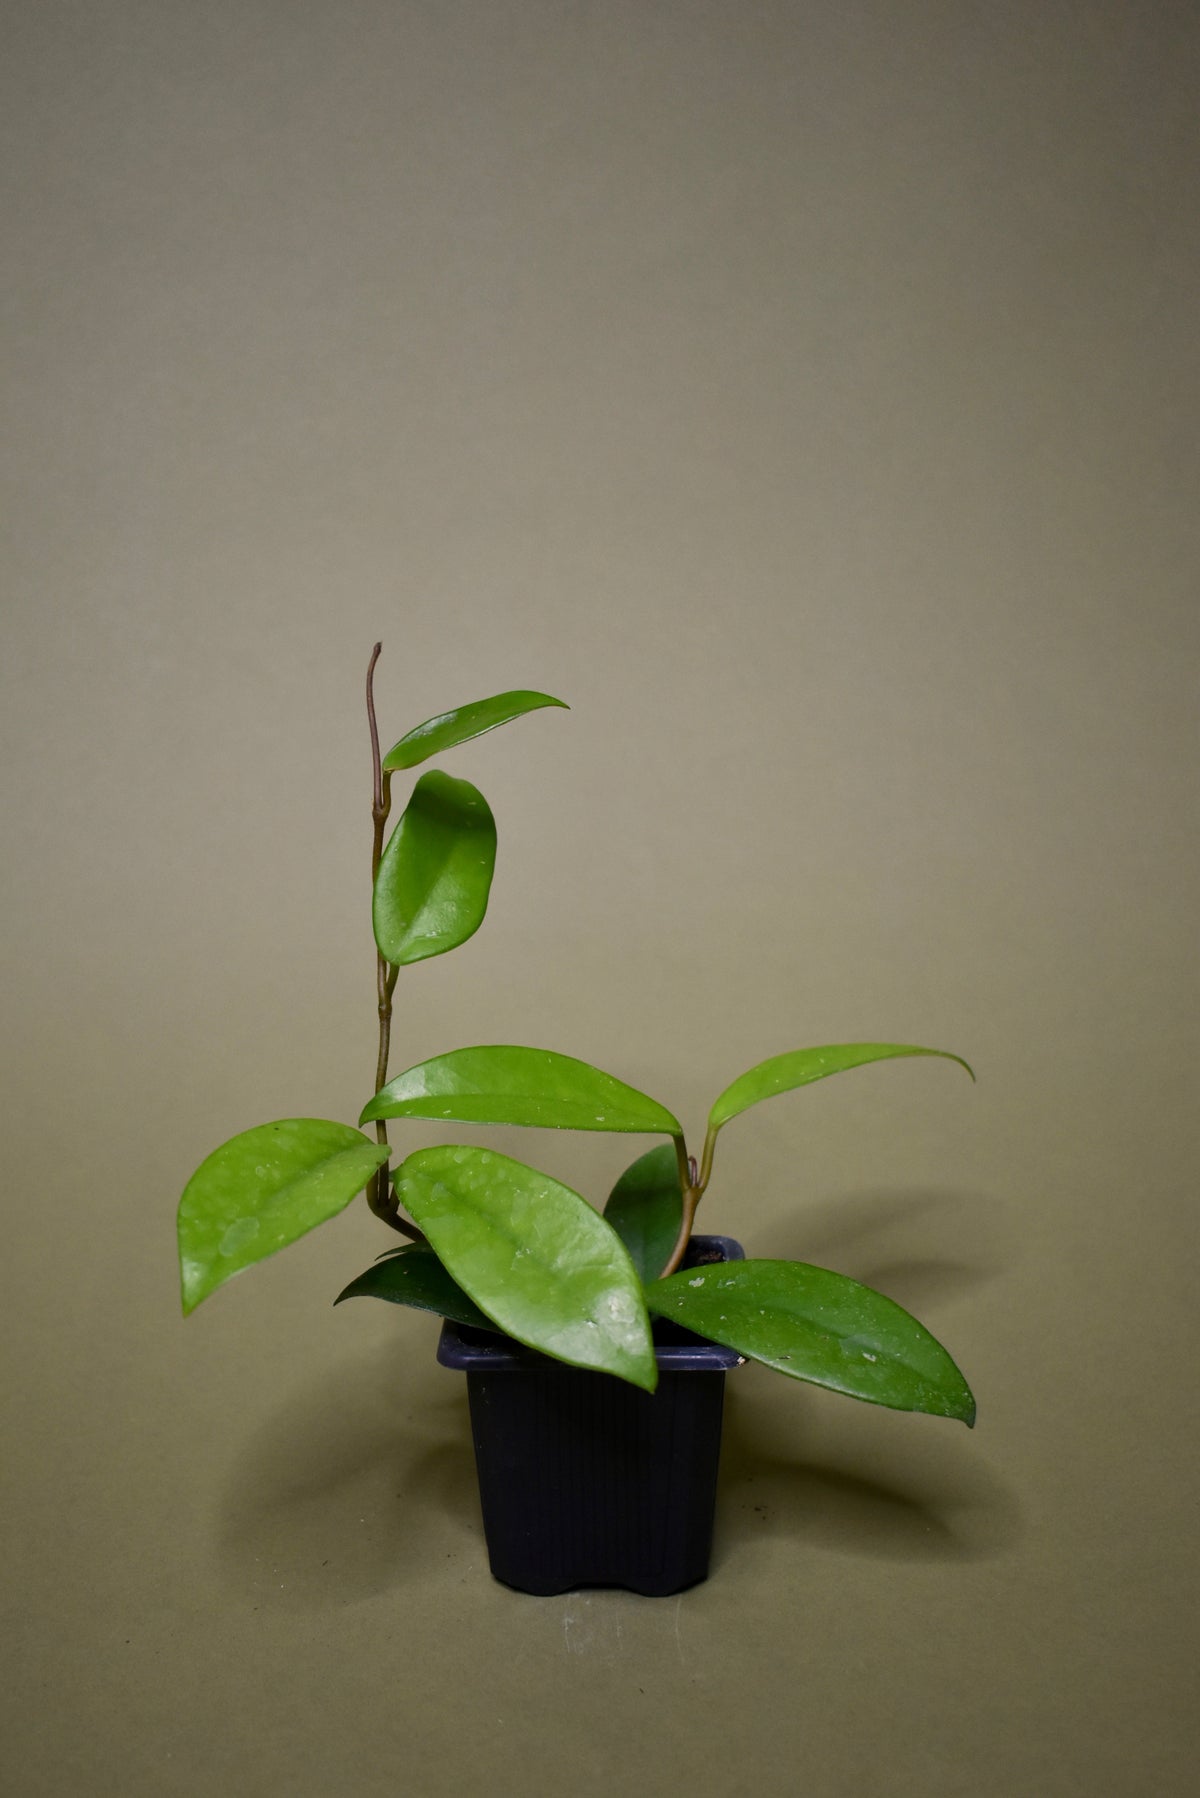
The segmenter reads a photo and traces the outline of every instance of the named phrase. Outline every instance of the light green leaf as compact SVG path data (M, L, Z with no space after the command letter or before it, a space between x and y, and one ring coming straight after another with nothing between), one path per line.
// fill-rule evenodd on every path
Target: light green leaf
M677 1157L673 1144L658 1145L634 1161L618 1179L605 1205L604 1216L621 1237L643 1281L654 1280L667 1263L679 1233L682 1217L682 1202Z
M974 1078L973 1070L961 1058L948 1052L915 1046L877 1043L853 1043L828 1045L785 1053L762 1062L739 1077L717 1099L710 1112L709 1129L713 1133L725 1123L757 1102L841 1071L890 1058L918 1056L937 1056L957 1062Z
M562 701L542 693L526 690L514 690L463 706L431 718L407 733L385 756L382 765L384 771L396 771L413 767L432 756L489 731L531 711L550 706L568 708Z
M420 778L405 810L384 851L374 886L373 921L376 943L385 960L394 965L410 964L451 950L473 935L485 916L496 856L496 827L485 798L471 784L434 770Z
M588 1063L551 1051L515 1045L494 1045L457 1049L417 1065L392 1079L365 1107L359 1121L399 1117L584 1130L680 1134L681 1126L671 1113L651 1098Z
M645 1288L650 1311L790 1376L873 1403L954 1418L973 1426L976 1406L967 1383L946 1350L916 1319L889 1298L840 1274L796 1261L749 1260L678 1272Z
M423 1245L412 1244L391 1253L368 1268L342 1291L334 1303L358 1296L369 1296L430 1311L465 1325L490 1330L495 1327L454 1281L433 1250Z
M611 1373L651 1392L656 1388L657 1372L648 1318L636 1270L616 1233L578 1194L529 1166L485 1149L443 1145L411 1154L394 1176L397 1196L419 1225L450 1274L497 1327L515 1339L568 1364Z
M285 1119L248 1130L222 1145L201 1164L185 1187L177 1213L183 1308L186 1315L229 1277L293 1242L314 1227L341 1211L388 1157L388 1146L371 1143L357 1130L337 1122L315 1119Z

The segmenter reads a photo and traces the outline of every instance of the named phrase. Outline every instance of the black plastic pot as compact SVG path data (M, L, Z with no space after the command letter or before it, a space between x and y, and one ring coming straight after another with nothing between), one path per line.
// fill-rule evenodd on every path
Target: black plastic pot
M438 1348L439 1362L466 1373L482 1511L491 1569L496 1578L521 1591L547 1596L586 1586L618 1586L649 1596L669 1595L706 1578L710 1556L721 1433L725 1372L741 1363L738 1355L668 1323L655 1327L658 1387L653 1396L611 1375L571 1368L495 1334L445 1322ZM743 1259L742 1245L726 1237L693 1237L688 1265Z

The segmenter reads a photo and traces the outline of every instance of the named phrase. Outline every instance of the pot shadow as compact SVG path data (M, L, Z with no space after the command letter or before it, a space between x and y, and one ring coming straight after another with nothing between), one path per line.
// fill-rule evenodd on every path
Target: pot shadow
M778 1392L779 1380L758 1368L765 1385L741 1390L731 1381L727 1394L714 1560L733 1554L766 1529L846 1553L904 1561L977 1560L1003 1553L1021 1534L1021 1510L1015 1495L980 1458L973 1439L943 1424L936 1439L899 1435L896 1414L861 1404L803 1391ZM802 1259L843 1273L879 1290L924 1319L1000 1276L1014 1260L1008 1210L994 1198L940 1189L858 1193L814 1207L756 1233L753 1253L764 1258ZM781 1442L780 1397L804 1407L820 1434L820 1453L793 1456ZM949 1252L935 1256L927 1251L931 1236Z
M213 1547L222 1577L256 1609L314 1610L339 1608L377 1596L465 1553L478 1554L479 1510L464 1382L416 1381L411 1392L397 1394L394 1348L384 1354L340 1364L253 1427L239 1451L218 1509Z

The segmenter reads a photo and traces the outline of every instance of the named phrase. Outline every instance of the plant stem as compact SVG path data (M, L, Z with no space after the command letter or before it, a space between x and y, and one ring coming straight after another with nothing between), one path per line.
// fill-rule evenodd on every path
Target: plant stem
M688 1246L696 1210L703 1188L699 1185L694 1162L688 1155L684 1138L676 1135L673 1139L676 1153L682 1202L682 1213L680 1230L670 1256L659 1277L664 1278L676 1271L681 1264Z
M717 1132L710 1125L707 1131L702 1153L699 1175L697 1183L700 1194L704 1192L710 1180Z
M670 1256L659 1278L665 1278L676 1271L682 1263L691 1237L692 1228L701 1193L697 1187L689 1186L682 1194L683 1205L680 1230Z
M366 678L366 699L372 758L373 784L373 804L372 892L382 858L385 826L391 808L390 774L382 771L373 689L374 670L383 645L377 641L372 651ZM386 1083L390 1044L392 997L399 969L389 964L377 948L376 961L379 1031L379 1039L374 1090L377 1094ZM422 1232L401 1216L385 1163L373 1177L366 1191L371 1210L395 1230L419 1243L426 1240ZM388 1144L386 1120L376 1120L377 1143Z

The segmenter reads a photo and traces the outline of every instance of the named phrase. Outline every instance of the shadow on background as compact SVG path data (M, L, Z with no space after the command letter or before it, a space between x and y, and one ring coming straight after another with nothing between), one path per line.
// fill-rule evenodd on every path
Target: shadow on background
M340 1365L257 1424L238 1451L218 1517L216 1547L223 1575L252 1605L311 1610L344 1606L425 1577L487 1574L464 1381L426 1364L397 1384L395 1348ZM905 1416L898 1434L897 1414L825 1394L752 1368L728 1381L715 1565L767 1530L852 1553L911 1560L982 1558L1002 1551L1020 1533L1017 1501L983 1463L980 1440L944 1420ZM950 1339L935 1311L999 1274L1003 1264L995 1204L943 1193L909 1192L846 1198L756 1235L755 1254L808 1259L877 1286ZM949 1245L944 1258L928 1252L933 1241Z
M1020 1508L1013 1492L985 1464L981 1439L946 1421L899 1414L813 1390L758 1370L749 1389L733 1376L727 1394L715 1559L720 1560L766 1529L847 1553L899 1560L973 1560L1002 1553L1021 1533ZM922 1190L864 1193L811 1208L755 1235L755 1256L801 1259L842 1272L886 1294L918 1316L954 1353L953 1332L938 1312L1000 1276L1012 1260L1006 1209L992 1197Z
M951 1444L941 1432L963 1428L940 1420L912 1419L919 1436L902 1448L890 1432L887 1444L870 1444L863 1428L856 1428L850 1441L825 1430L814 1453L780 1451L781 1406L805 1402L795 1390L781 1392L769 1412L761 1402L751 1407L732 1388L727 1396L714 1564L720 1564L764 1532L788 1535L800 1544L819 1545L852 1555L903 1561L975 1560L993 1557L1009 1548L1021 1534L1020 1510L1014 1494L977 1458L970 1440ZM812 1410L786 1424L789 1435L802 1438ZM936 1443L927 1434L930 1426L940 1428Z
M459 1560L474 1563L481 1553L478 1501L464 1382L418 1375L409 1394L397 1397L394 1350L385 1355L342 1364L258 1424L238 1452L217 1519L215 1550L222 1574L256 1608L325 1609L359 1602Z
M992 1195L923 1189L854 1194L806 1207L760 1229L746 1251L757 1257L799 1259L836 1270L877 1289L920 1316L922 1306L933 1307L960 1298L999 1277L1016 1259L1009 1208Z

